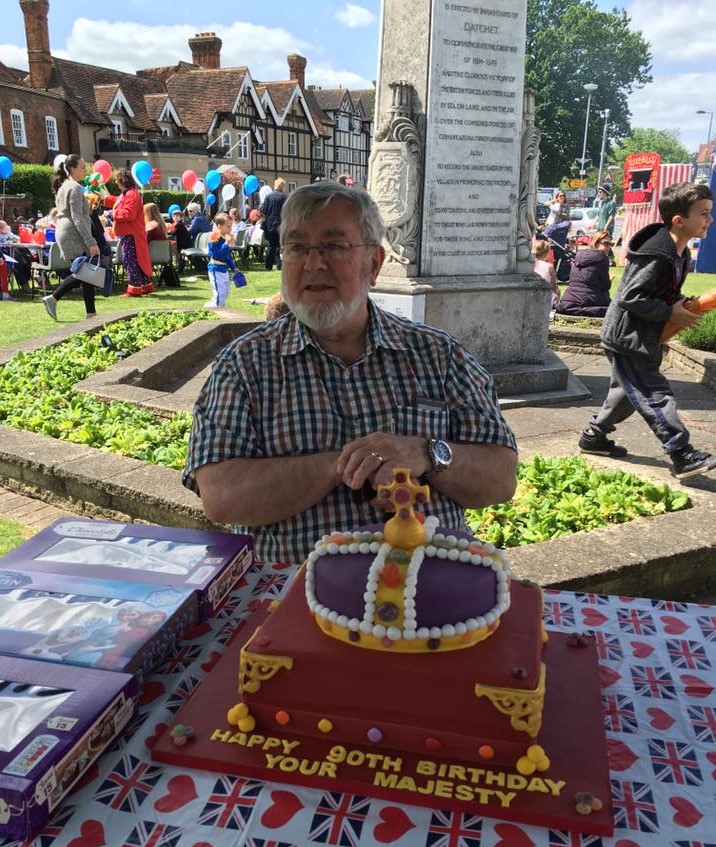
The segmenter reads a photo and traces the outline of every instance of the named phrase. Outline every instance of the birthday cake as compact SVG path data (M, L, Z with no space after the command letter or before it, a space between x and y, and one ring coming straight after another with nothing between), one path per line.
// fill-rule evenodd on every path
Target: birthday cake
M546 690L546 670L541 655L547 638L542 624L542 594L537 584L513 581L505 554L463 532L438 527L435 518L424 520L414 508L428 499L428 487L413 484L408 469L396 469L391 486L381 486L377 495L394 515L384 526L334 533L319 540L285 596L241 650L239 678L240 701L228 713L229 722L243 732L280 733L384 750L429 754L433 757L511 767L524 775L549 769L549 758L538 742Z

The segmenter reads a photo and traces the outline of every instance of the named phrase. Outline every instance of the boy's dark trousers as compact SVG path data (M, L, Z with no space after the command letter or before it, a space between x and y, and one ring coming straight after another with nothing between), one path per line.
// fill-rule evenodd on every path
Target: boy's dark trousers
M689 433L679 416L675 398L669 382L659 369L661 362L651 362L631 356L604 351L612 367L609 391L600 409L590 420L590 427L597 432L606 435L614 430L616 426L636 412L640 414L662 444L665 452L670 454L689 445Z

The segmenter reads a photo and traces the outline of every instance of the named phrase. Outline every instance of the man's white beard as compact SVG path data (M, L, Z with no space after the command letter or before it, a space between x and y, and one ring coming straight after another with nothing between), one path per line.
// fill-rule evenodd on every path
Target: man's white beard
M365 292L359 292L355 297L348 301L338 300L328 303L314 303L292 302L286 291L286 287L282 283L282 294L283 298L296 318L313 331L319 333L326 332L337 327L352 316L365 302L366 296Z

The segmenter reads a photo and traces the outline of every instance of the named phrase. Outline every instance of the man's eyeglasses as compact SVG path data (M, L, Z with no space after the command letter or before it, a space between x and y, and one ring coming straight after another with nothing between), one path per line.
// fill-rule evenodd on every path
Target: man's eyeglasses
M352 250L357 247L370 246L377 246L372 243L351 243L347 241L335 241L317 245L310 245L298 242L289 242L284 244L281 249L283 262L292 263L301 263L307 260L312 250L317 250L320 256L328 263L339 263L348 259Z

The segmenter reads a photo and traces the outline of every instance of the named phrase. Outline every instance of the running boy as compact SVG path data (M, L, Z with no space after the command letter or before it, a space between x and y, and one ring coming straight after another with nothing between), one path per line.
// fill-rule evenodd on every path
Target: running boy
M231 231L232 220L226 213L219 213L214 218L214 228L209 238L208 247L208 276L213 289L213 297L211 301L205 304L205 308L221 308L227 303L230 287L229 270L236 270L236 264L228 241Z
M659 338L666 321L670 319L685 327L695 326L701 317L685 309L681 290L688 271L690 256L686 243L693 238L704 238L712 219L713 195L707 186L680 182L666 188L659 203L663 224L650 224L635 234L628 245L628 264L620 285L604 319L600 339L612 369L609 391L600 410L594 415L578 441L581 452L621 458L628 450L606 437L635 411L641 415L659 440L672 463L671 473L679 480L687 479L716 467L716 456L695 449L690 443L688 431L680 418L671 386L660 370L662 349Z

